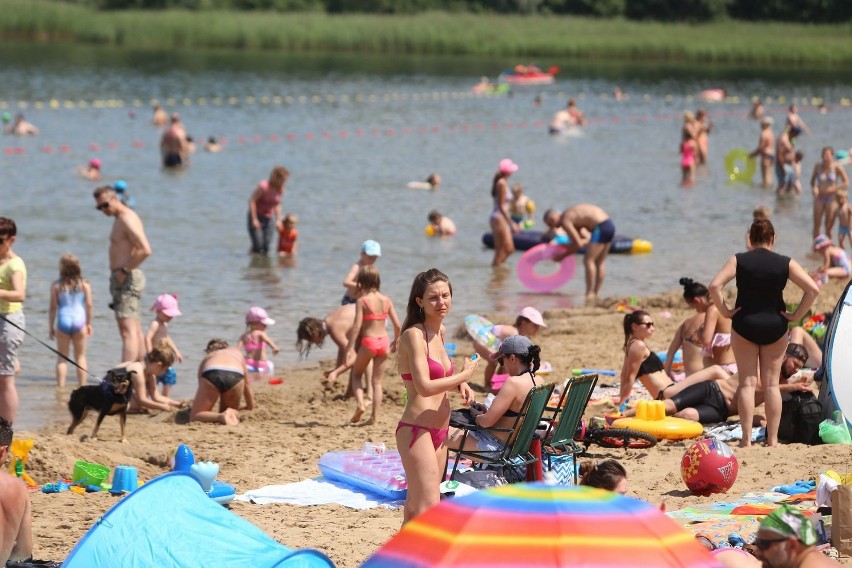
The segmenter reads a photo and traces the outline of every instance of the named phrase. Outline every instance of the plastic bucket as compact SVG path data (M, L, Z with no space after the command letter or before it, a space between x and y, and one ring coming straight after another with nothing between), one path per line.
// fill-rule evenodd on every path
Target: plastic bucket
M86 485L96 485L100 486L108 477L110 473L110 468L98 464L81 461L77 461L74 467L72 479L75 484L83 480Z
M123 492L130 492L138 488L138 479L136 467L131 466L116 466L114 474L110 493L115 494L119 494Z

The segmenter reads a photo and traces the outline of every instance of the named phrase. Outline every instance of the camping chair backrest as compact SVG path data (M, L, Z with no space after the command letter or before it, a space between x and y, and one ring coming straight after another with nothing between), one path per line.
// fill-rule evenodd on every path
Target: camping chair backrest
M590 397L598 379L598 374L587 374L574 377L564 391L559 404L554 413L554 421L558 421L556 426L552 431L549 446L564 449L566 445L571 445L576 431L581 421Z
M508 460L528 453L536 430L546 407L554 387L553 383L535 386L529 391L520 411L518 419L506 444L504 459Z

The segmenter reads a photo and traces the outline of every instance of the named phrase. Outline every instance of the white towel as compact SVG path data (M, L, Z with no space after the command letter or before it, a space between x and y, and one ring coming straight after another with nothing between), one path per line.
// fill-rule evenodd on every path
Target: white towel
M294 483L279 485L269 485L256 490L249 490L244 494L237 496L236 500L262 505L273 503L281 503L306 506L311 505L338 504L351 508L360 510L373 508L381 506L387 508L400 508L405 502L401 500L395 500L359 490L343 483L327 479L323 477L319 477Z

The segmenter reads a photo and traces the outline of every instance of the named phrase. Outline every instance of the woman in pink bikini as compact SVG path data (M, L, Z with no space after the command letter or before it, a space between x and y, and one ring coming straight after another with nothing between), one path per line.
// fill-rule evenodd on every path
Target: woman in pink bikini
M417 274L412 285L399 344L398 365L407 395L407 404L396 430L396 441L408 482L408 488L404 511L404 524L439 501L440 497L439 486L444 477L447 453L446 442L449 427L450 407L448 392L458 389L464 404L469 405L473 400L473 394L468 384L478 364L478 360L466 359L463 370L458 374L444 347L445 329L442 322L452 306L452 288L447 276L435 268Z
M375 424L382 399L382 389L381 380L389 351L395 352L400 329L398 317L391 299L380 292L380 275L375 265L365 265L358 270L356 280L360 294L355 306L355 320L350 332L347 347L347 364L352 364L352 381L357 407L350 421L357 424L366 410L362 378L370 362L374 360L371 376L373 398L371 416L367 424ZM392 343L386 331L386 320L389 316L394 328L394 339ZM356 353L357 340L360 335L361 341Z
M813 226L812 237L816 238L821 232L821 223L824 216L825 235L830 239L831 237L838 206L836 201L837 191L848 189L849 181L845 169L835 161L834 148L826 146L822 149L820 162L814 166L810 182L814 199L813 210Z

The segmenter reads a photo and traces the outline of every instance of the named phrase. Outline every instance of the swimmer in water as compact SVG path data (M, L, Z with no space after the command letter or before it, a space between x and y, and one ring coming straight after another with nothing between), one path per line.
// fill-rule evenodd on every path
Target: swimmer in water
M204 146L204 151L211 153L217 153L222 151L222 147L215 136L210 136Z
M417 181L408 182L407 187L410 189L414 189L433 190L437 189L440 185L442 181L440 174L436 173L431 173L428 177L425 182Z
M90 160L86 166L80 166L76 168L76 172L86 179L93 181L97 181L101 180L101 168L102 164L101 160L95 158Z
M454 236L456 233L456 227L453 221L436 210L432 210L428 215L428 219L430 224L427 228L427 234L429 233L428 229L431 228L432 235L437 236Z

